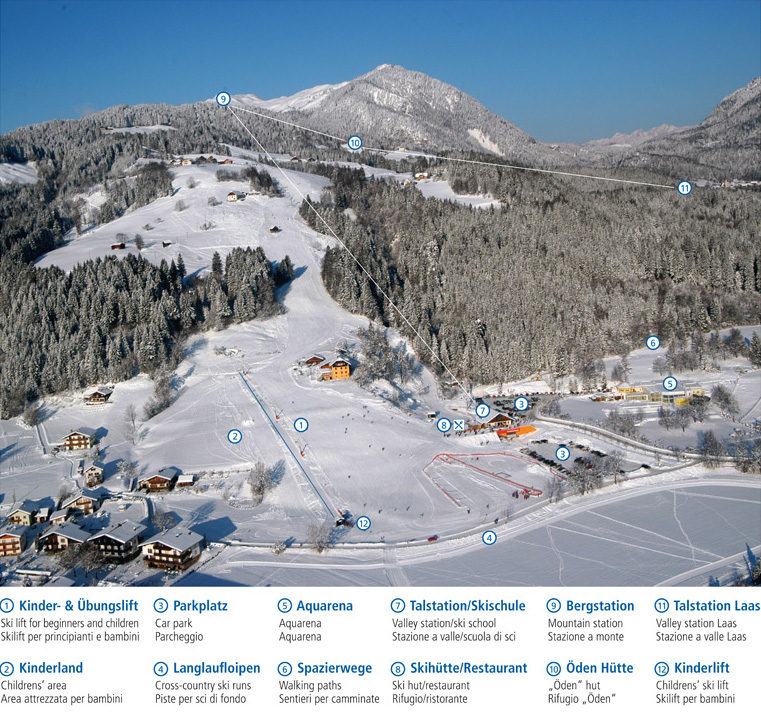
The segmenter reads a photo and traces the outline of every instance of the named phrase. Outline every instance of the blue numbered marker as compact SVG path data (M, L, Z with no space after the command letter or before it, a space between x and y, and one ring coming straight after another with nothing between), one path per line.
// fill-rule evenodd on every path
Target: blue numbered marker
M514 404L515 410L522 412L526 411L529 407L529 403L528 399L524 396L520 396L515 399Z
M392 675L397 676L397 677L403 675L406 669L405 665L400 662L396 662L391 665L391 671Z
M647 338L646 343L646 347L651 350L657 350L660 346L660 340L658 336L652 335Z
M11 612L14 608L14 602L9 598L3 598L0 602L0 609L3 613L7 613Z
M309 425L308 421L305 418L301 417L294 420L294 428L297 432L302 433L308 429Z
M237 444L241 442L242 438L242 434L240 430L236 429L231 429L228 433L227 437L230 443Z
M486 418L490 412L490 407L485 403L479 403L476 407L475 412L478 417L482 419Z
M440 432L445 433L449 432L452 428L452 424L449 419L444 417L439 419L437 423L437 428Z
M663 385L664 389L668 391L672 391L676 389L678 382L673 376L668 376L663 381Z
M354 135L348 139L347 144L350 150L355 151L359 150L362 146L363 142L360 136Z
M657 675L662 677L668 674L669 670L669 665L664 662L659 662L654 666L654 670Z
M561 670L561 665L557 662L551 662L546 666L546 670L549 675L554 677L560 674Z
M157 598L154 602L153 606L154 606L155 611L159 613L163 613L167 611L169 607L169 603L163 598Z
M229 104L231 100L231 96L226 92L221 92L217 94L216 99L217 102L220 106L225 107Z
M562 605L559 599L555 598L552 598L547 601L546 606L548 611L552 613L557 613L561 609Z
M670 605L669 601L664 598L660 598L655 601L654 606L655 610L660 613L664 613L669 609Z
M570 450L565 446L559 446L556 451L556 458L562 462L567 461L570 457Z
M492 529L483 533L482 537L482 541L487 545L492 545L496 543L497 539L497 534Z
M289 676L292 672L292 665L288 662L281 662L276 669L281 676L285 677Z
M366 516L362 516L357 519L355 524L357 528L363 531L367 531L371 525L371 520Z
M690 194L692 190L692 184L688 181L683 181L678 184L677 190L681 195L685 196Z
M287 598L283 598L279 600L277 605L278 609L281 613L287 613L291 611L292 607L292 601Z
M391 603L391 608L393 612L398 613L402 612L406 608L406 604L404 600L400 598L395 598Z

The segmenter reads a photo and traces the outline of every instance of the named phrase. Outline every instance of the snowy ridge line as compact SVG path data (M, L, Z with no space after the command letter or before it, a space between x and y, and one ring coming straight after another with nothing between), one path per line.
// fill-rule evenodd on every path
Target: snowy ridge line
M378 290L400 317L429 351L434 359L438 362L474 404L475 398L464 385L446 365L397 306L369 272L345 244L297 185L293 181L290 176L277 162L235 112L233 108L228 105L231 113L261 149L273 164L283 175L296 192L322 222L330 233Z
M241 371L238 374L259 406L272 427L280 438L321 501L328 511L331 516L335 517L335 513L330 508L325 500L315 485L289 445L275 424L272 420L264 407L245 378Z
M669 189L675 189L674 185L667 185L584 174L565 171L544 169L484 161L471 160L437 155L426 152L405 150L405 154L447 161L464 163L485 166L498 167L538 173L551 174L636 185ZM343 144L347 143L348 139L335 136L287 121L276 118L239 106L227 106L233 108L276 122L291 126L308 132L339 141ZM386 153L391 151L386 149L363 146L363 148L375 152Z

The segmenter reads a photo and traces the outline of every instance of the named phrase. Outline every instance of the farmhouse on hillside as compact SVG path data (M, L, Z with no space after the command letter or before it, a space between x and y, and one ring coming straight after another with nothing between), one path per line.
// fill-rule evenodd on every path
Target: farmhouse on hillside
M79 513L85 515L93 514L101 505L101 498L99 494L92 490L86 488L66 499L61 504L60 510L69 508L74 513Z
M61 552L70 546L86 542L90 537L87 532L75 524L69 522L65 522L58 525L50 525L48 529L41 535L40 541L45 552L52 553L56 553Z
M172 528L166 530L159 534L140 544L147 565L154 568L183 571L199 559L204 537L188 529Z
M26 533L25 528L15 524L0 530L0 557L18 555L26 548Z
M88 487L94 487L102 483L104 478L104 470L103 466L96 462L92 462L85 470L84 473L85 481Z
M140 553L139 543L146 529L144 525L127 521L121 521L98 532L92 536L91 541L105 560L111 562L124 562L130 560Z
M38 520L37 515L40 509L40 505L38 501L24 500L19 507L8 515L8 523L26 526L33 526Z
M96 390L89 394L84 396L84 399L87 404L102 404L108 402L108 401L113 393L112 389L105 387L98 387Z
M156 492L167 492L173 489L177 480L179 473L176 468L166 468L141 479L138 484L138 489L143 490L147 493Z
M73 430L60 441L59 445L66 451L73 451L93 448L96 443L96 435L95 430L86 427L82 427L75 431Z

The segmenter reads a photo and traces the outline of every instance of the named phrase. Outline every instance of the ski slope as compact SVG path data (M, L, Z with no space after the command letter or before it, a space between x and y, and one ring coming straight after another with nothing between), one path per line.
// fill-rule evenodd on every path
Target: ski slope
M40 267L55 265L67 270L90 258L138 252L133 239L139 232L146 244L141 254L155 264L182 255L189 275L207 272L215 250L223 256L235 246L262 246L271 261L289 255L297 272L293 281L279 290L284 312L279 316L194 335L176 372L174 404L156 417L139 423L136 443L128 440L123 413L130 404L140 410L153 392L150 380L142 375L116 386L111 402L101 407L83 405L79 391L45 399L42 422L33 430L12 420L0 422L0 507L7 513L15 500L55 497L62 485L79 485L75 458L50 454L51 446L69 431L85 425L97 429L108 490L128 503L143 502L146 519L162 512L205 536L209 544L199 565L180 580L192 584L451 584L455 585L564 584L654 584L698 570L761 543L759 487L736 475L722 486L674 461L665 461L662 470L680 474L649 477L645 469L630 474L640 494L609 489L549 506L545 491L552 474L545 466L523 460L518 446L499 443L494 434L465 437L443 436L426 417L433 412L452 418L474 418L466 397L441 398L435 378L424 369L403 390L401 403L388 402L390 386L380 383L365 390L351 380L318 382L300 361L314 354L328 355L340 347L356 352L356 333L368 320L341 309L327 294L320 277L320 265L329 239L310 230L297 214L300 198L278 170L267 168L285 192L282 198L249 195L239 202L227 203L228 191L247 192L248 184L216 181L217 165L175 168L174 194L76 237L38 261ZM198 476L195 487L140 499L117 472L119 460L135 461L139 476L170 465ZM305 546L312 528L333 524L337 512L371 518L370 529L334 528L335 549L320 555ZM261 504L254 504L246 482L247 472L257 461L277 470L277 483ZM137 561L112 571L107 581L119 584L161 584L166 578ZM328 180L302 172L286 171L302 193L318 198ZM576 438L572 432L539 423L537 436L564 443ZM534 487L541 495L526 501L511 494L518 485ZM423 471L441 454L461 457L462 462L437 464L432 474ZM481 533L495 527L501 539L491 548L482 544ZM112 505L91 522L105 525L120 512ZM653 457L631 450L626 455L635 468ZM129 237L125 250L110 250L119 232ZM293 426L297 417L309 420L309 430L300 434ZM235 151L234 170L254 161ZM242 432L242 442L233 445L226 439L233 428ZM270 547L279 541L290 545L282 555L274 556ZM683 490L663 486L676 479L685 484ZM611 445L595 440L592 446L610 452ZM697 479L712 497L696 494Z

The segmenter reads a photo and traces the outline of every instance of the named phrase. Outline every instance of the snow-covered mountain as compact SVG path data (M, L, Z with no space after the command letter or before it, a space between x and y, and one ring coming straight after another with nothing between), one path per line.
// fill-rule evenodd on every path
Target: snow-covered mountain
M757 78L724 99L706 119L697 126L680 127L664 124L649 130L641 130L583 143L541 143L504 118L490 111L474 98L448 84L424 74L386 63L353 80L306 89L288 97L264 100L254 95L234 95L236 104L287 114L289 120L325 132L344 137L360 133L367 144L388 148L402 146L413 149L470 150L492 153L508 159L544 165L592 165L616 163L645 167L651 162L667 172L677 165L721 169L735 168L742 173L760 165L757 149L761 79Z
M390 148L402 145L409 148L468 149L532 161L551 156L553 152L505 119L489 111L474 98L452 86L424 74L386 63L354 80L334 85L323 85L299 92L292 96L265 101L253 95L234 95L233 100L244 106L257 106L271 111L288 113L289 119L328 133L343 136L361 134L366 143Z

